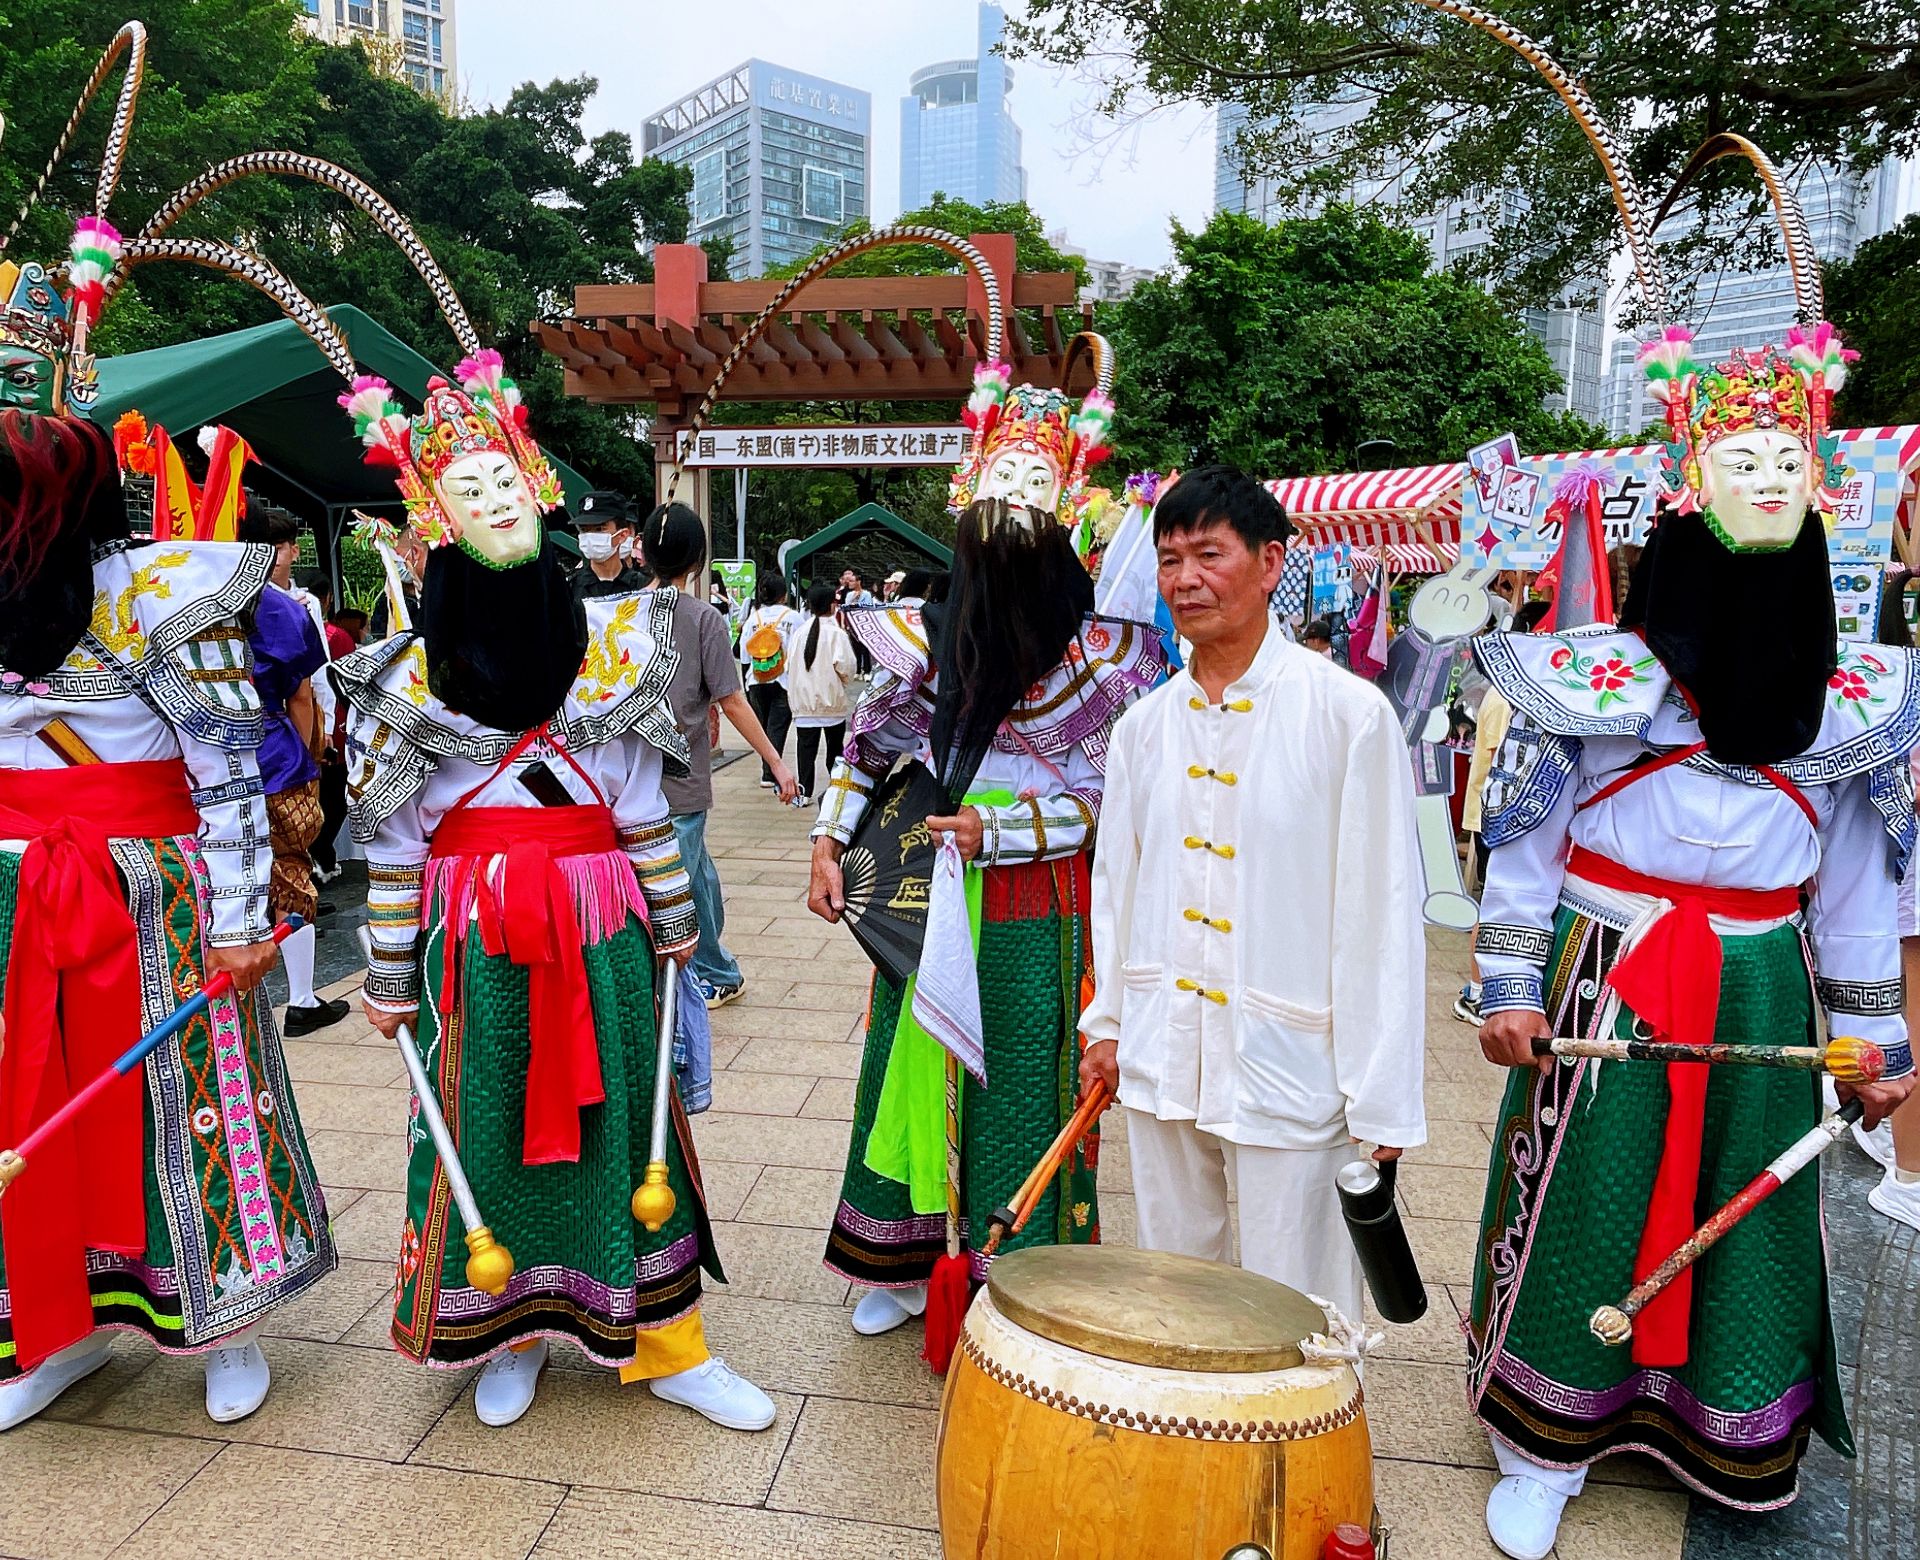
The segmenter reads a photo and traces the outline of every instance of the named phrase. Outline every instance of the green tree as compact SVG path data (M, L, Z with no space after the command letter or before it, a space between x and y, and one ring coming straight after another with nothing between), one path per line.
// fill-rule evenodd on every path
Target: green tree
M1238 106L1252 121L1238 148L1251 171L1300 196L1335 194L1404 161L1413 197L1430 206L1515 188L1527 205L1500 224L1488 252L1519 297L1541 303L1594 270L1595 258L1618 246L1622 231L1591 149L1532 68L1493 38L1408 0L1347 0L1336 6L1303 6L1292 0L1032 0L1024 19L1008 21L1012 51L1093 72L1105 86L1099 107L1120 114L1178 101ZM1818 159L1864 166L1920 147L1920 28L1909 0L1825 0L1697 5L1679 0L1500 0L1497 11L1580 77L1615 130L1649 199L1658 199L1699 143L1721 130L1747 134L1789 170ZM1705 184L1759 215L1761 198L1751 174L1722 167ZM1720 238L1694 258L1763 263L1770 251L1749 234ZM1333 133L1301 125L1300 110L1366 103Z
M1862 245L1850 261L1825 268L1825 293L1828 317L1837 325L1848 345L1861 353L1838 397L1837 416L1844 425L1862 427L1920 422L1920 256L1920 216L1908 217L1900 226Z
M1321 218L1269 224L1223 212L1197 233L1174 226L1174 267L1102 314L1118 360L1115 468L1126 472L1224 460L1266 477L1350 469L1362 441L1391 438L1404 465L1456 460L1479 439L1511 429L1525 449L1566 449L1606 443L1604 431L1569 414L1545 411L1541 401L1560 387L1544 349L1496 300L1458 276L1433 272L1424 242L1366 212L1335 205Z

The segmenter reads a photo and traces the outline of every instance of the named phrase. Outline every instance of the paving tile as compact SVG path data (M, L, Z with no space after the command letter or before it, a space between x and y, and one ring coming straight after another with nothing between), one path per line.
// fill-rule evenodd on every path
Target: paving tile
M325 1343L341 1341L370 1309L391 1299L395 1280L394 1262L346 1259L338 1269L298 1299L269 1313L262 1325L263 1335Z
M584 1555L654 1560L761 1560L775 1556L801 1557L805 1560L940 1560L936 1536L911 1529L618 1492L578 1489L569 1494L533 1555L568 1560Z
M713 1110L728 1113L779 1116L798 1115L812 1089L815 1079L795 1074L732 1069L716 1071L713 1080Z
M1590 1483L1581 1496L1566 1506L1555 1549L1556 1560L1681 1560L1685 1535L1688 1503L1686 1495L1677 1489L1660 1490Z
M936 1412L824 1398L809 1398L766 1504L773 1509L855 1519L880 1512L902 1525L937 1530L935 1450Z
M405 1076L404 1062L390 1044L385 1056L373 1048L359 1046L357 1033L344 1036L337 1043L322 1043L320 1036L286 1041L283 1047L290 1077L299 1085L326 1083L383 1087Z
M608 1370L588 1372L563 1369L545 1371L534 1404L525 1418L507 1432L483 1426L465 1404L456 1404L409 1460L409 1464L533 1478L568 1484L749 1505L762 1504L772 1484L801 1403L798 1397L775 1395L780 1417L769 1431L749 1434L720 1428L691 1410L656 1399L643 1384L624 1385Z
M363 1194L343 1213L331 1220L336 1247L343 1258L357 1258L391 1265L397 1260L405 1216L405 1195L397 1192L370 1191Z
M214 1425L204 1417L204 1377L196 1362L164 1362L163 1368L146 1371L98 1409L88 1422L133 1430L170 1431L189 1424L212 1439L400 1461L420 1442L464 1383L462 1375L416 1365L395 1354L276 1338L265 1346L273 1376L272 1389L259 1412L234 1424Z
M729 1280L724 1292L755 1297L803 1301L833 1305L845 1300L849 1287L846 1281L829 1273L820 1263L825 1241L820 1231L735 1222L714 1224L714 1237Z
M400 1090L335 1083L299 1084L295 1090L303 1128L310 1132L333 1130L400 1137L404 1132L407 1115L406 1094Z
M736 1219L764 1168L757 1164L747 1164L712 1158L702 1153L700 1160L701 1177L710 1219L722 1221ZM699 1146L698 1126L699 1117L694 1117L696 1150Z
M1456 1294L1442 1284L1428 1282L1428 1308L1426 1314L1412 1324L1392 1324L1383 1322L1369 1310L1369 1321L1385 1333L1385 1344L1369 1359L1419 1361L1457 1367L1465 1363L1465 1345L1461 1330L1462 1308L1467 1304L1469 1291L1463 1288Z
M1098 1201L1102 1240L1106 1243L1131 1247L1137 1245L1137 1219L1135 1197L1127 1191L1101 1191Z
M78 1555L104 1555L131 1535L221 1451L218 1442L162 1435L143 1437L130 1446L126 1437L93 1428L50 1421L44 1417L5 1432L0 1458L5 1468L5 1497L0 1499L0 1553L23 1560L70 1560Z
M824 1233L830 1226L839 1203L843 1174L837 1170L816 1170L769 1166L763 1171L738 1218L746 1222L797 1227Z
M402 1553L410 1560L519 1560L533 1548L564 1494L562 1487L515 1478L485 1478L350 1457L325 1457L271 1448L229 1447L114 1555L116 1560L258 1560L262 1554L325 1555L331 1560L383 1560Z
M1397 1185L1404 1212L1413 1217L1478 1222L1483 1207L1486 1173L1484 1166L1476 1168L1428 1163L1409 1164L1399 1177Z
M1429 1119L1427 1126L1427 1142L1419 1147L1408 1150L1404 1158L1409 1167L1426 1164L1436 1164L1477 1169L1485 1174L1492 1142L1485 1129L1477 1123Z
M1410 1218L1403 1220L1413 1252L1423 1277L1428 1284L1471 1285L1479 1225L1465 1221Z
M816 1082L800 1112L802 1117L852 1121L856 1102L857 1084L856 1079L846 1078L822 1077Z
M916 1322L877 1337L863 1337L853 1331L849 1306L744 1297L730 1291L715 1291L702 1303L709 1346L764 1389L929 1409L938 1407L942 1382L920 1356L924 1334Z
M699 1117L694 1141L701 1155L741 1162L819 1169L842 1169L850 1140L848 1124L827 1120L757 1116L714 1110Z
M407 1144L401 1132L369 1133L311 1129L306 1138L317 1171L326 1188L401 1192L405 1190L407 1169Z
M767 1073L787 1073L822 1079L857 1080L862 1058L862 1047L840 1038L829 1040L751 1037L731 1065Z
M768 1012L735 1004L713 1011L711 1023L716 1040L723 1036L768 1036L782 1040L845 1041L850 1031L849 1012L830 1013L800 1010L782 1011L777 1019L769 1017ZM760 1071L803 1070L796 1068L783 1069L757 1064Z
M1368 1361L1365 1380L1368 1420L1376 1455L1448 1464L1461 1467L1495 1466L1487 1438L1469 1412L1466 1400L1464 1367L1378 1358Z
M1375 1429L1375 1498L1383 1523L1391 1532L1390 1553L1394 1560L1503 1560L1486 1532L1484 1517L1486 1499L1497 1477L1491 1469L1449 1467L1431 1463L1392 1460L1378 1456L1379 1440Z
M1506 1086L1506 1070L1495 1067L1482 1061L1480 1068L1457 1081L1428 1084L1423 1093L1428 1121L1447 1120L1475 1123L1489 1122L1494 1118Z

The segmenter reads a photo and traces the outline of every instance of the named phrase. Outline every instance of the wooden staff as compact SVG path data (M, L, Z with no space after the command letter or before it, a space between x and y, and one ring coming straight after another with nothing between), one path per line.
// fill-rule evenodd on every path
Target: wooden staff
M1592 1039L1535 1037L1533 1055L1672 1063L1732 1064L1827 1072L1835 1081L1852 1084L1878 1082L1885 1072L1885 1055L1879 1046L1858 1037L1836 1036L1825 1046L1767 1046L1731 1043L1694 1044L1613 1037Z
M989 1234L982 1254L989 1258L995 1254L1005 1235L1023 1230L1061 1164L1090 1130L1111 1099L1109 1087L1102 1081L1095 1084L1042 1158L1030 1172L1009 1205L995 1210L991 1217Z
M635 1189L631 1202L632 1215L650 1232L657 1233L673 1215L678 1201L670 1185L666 1149L672 1093L672 1057L678 1010L679 969L669 957L661 959L656 980L663 983L657 1039L656 1071L648 1164L641 1185Z
M1599 1306L1590 1319L1590 1332L1605 1345L1618 1346L1631 1339L1633 1318L1677 1276L1726 1235L1736 1225L1849 1129L1864 1113L1864 1104L1856 1098L1795 1141L1653 1270L1616 1306Z
M0 1150L0 1193L25 1170L32 1155L60 1130L84 1111L100 1094L142 1062L162 1044L180 1033L218 998L227 994L234 987L231 975L223 971L209 979L195 993L47 1117L13 1149ZM272 931L270 940L278 946L305 923L300 916L290 915Z

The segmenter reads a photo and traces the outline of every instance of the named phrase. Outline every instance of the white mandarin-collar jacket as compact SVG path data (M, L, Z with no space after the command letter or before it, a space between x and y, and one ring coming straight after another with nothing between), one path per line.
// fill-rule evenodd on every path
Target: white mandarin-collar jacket
M1128 711L1115 728L1093 873L1096 994L1082 1021L1088 1041L1117 1039L1122 1103L1166 1120L1185 1120L1240 1145L1324 1149L1351 1136L1402 1147L1423 1143L1424 936L1409 754L1389 704L1375 688L1327 659L1290 643L1271 625L1251 668L1213 704L1184 670Z

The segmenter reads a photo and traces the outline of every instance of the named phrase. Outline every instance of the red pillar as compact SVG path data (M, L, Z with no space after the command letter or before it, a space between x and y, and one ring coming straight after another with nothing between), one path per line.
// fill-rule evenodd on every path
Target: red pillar
M1013 282L1016 270L1016 241L1014 235L1008 233L976 234L970 235L970 242L981 252L998 281L1003 311L1009 317L1013 306ZM983 322L983 332L987 316L987 303L985 291L976 275L969 268L967 294L968 310ZM999 344L989 343L989 350L1004 358L1008 350L1004 338Z
M700 289L708 277L708 256L698 244L657 245L653 253L655 273L654 294L654 324L670 321L695 331L701 322ZM686 420L682 417L658 416L652 428L655 453L656 493L664 499L673 470L675 441ZM706 471L689 471L682 479L677 497L695 510L711 534L709 485Z

